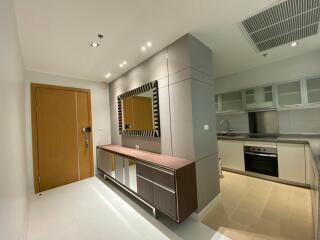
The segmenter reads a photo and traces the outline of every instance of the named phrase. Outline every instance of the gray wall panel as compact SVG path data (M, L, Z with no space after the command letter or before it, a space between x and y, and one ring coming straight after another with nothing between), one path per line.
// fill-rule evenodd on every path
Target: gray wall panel
M193 129L195 149L195 158L199 159L217 152L216 135L216 121L213 94L214 96L214 90L213 86L196 80L192 80L192 96L193 125ZM204 131L204 125L209 125L209 129Z
M201 211L210 201L212 201L220 191L220 185L219 172L218 165L217 154L215 154L207 157L196 162L197 183L198 201L198 208L197 212Z
M190 35L189 42L190 46L191 62L191 67L194 69L198 70L207 74L210 76L213 76L213 70L212 65L213 67L212 56L212 52L210 48L209 48L204 44L200 41L194 37ZM213 83L213 78L212 81Z
M190 36L191 35L187 34L169 46L168 47L168 57L169 59L168 64L168 68L169 74L172 74L182 70L188 67L190 67L191 62L190 62L189 41Z
M191 81L190 79L171 85L170 86L170 100L171 112L172 137L173 155L179 157L194 161L195 160L193 132L192 107L191 85Z
M168 87L162 87L164 88L159 88L159 96L160 114L160 118L161 138L161 153L164 154L168 155L172 155L172 151L171 132L171 124L170 115L169 96Z

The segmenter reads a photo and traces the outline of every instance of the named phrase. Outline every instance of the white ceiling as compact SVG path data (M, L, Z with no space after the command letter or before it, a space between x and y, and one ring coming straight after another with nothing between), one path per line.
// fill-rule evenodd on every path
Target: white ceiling
M270 50L268 57L263 57L254 50L244 36L237 24L246 17L276 2L276 0L142 0L15 0L18 26L25 66L29 70L45 72L98 81L103 80L106 73L111 72L113 79L160 50L181 36L189 32L213 49L215 77L219 77L275 61L305 53L320 48L320 34L300 41L299 47L293 48L285 46ZM101 32L105 36L98 49L90 48L89 43L97 39L96 34ZM139 48L148 41L152 41L153 47L144 54ZM124 60L128 61L128 66L124 69L119 69L119 63Z

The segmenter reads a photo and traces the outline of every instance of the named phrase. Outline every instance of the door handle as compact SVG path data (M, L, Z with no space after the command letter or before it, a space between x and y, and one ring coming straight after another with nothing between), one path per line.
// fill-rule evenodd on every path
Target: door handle
M89 148L89 136L88 136L91 131L91 127L89 126L87 127L83 127L81 130L83 134L84 138L84 142L86 150Z

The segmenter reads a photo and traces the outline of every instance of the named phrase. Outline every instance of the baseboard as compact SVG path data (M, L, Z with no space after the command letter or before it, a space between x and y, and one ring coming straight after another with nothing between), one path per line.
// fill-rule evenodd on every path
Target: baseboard
M300 183L287 180L279 179L281 178L266 175L247 171L241 171L233 169L222 167L222 170L243 175L257 178L261 179L275 182L285 184L294 186L299 187L310 189L310 184Z
M216 206L220 203L222 199L221 200L222 196L220 192L216 197L207 204L199 213L195 212L192 213L190 217L198 221L202 221L205 216Z

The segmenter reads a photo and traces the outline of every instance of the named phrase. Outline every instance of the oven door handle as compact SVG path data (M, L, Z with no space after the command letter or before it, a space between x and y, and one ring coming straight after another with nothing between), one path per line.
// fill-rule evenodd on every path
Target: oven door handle
M249 152L245 152L245 154L257 156L267 157L271 157L275 158L278 156L275 154L269 154L259 153Z

